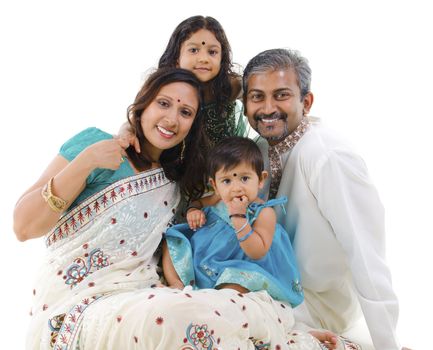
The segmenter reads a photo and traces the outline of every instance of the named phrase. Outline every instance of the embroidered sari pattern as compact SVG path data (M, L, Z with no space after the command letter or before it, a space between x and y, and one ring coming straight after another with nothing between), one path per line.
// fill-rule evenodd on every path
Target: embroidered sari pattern
M83 203L61 218L52 232L48 236L46 240L46 245L49 246L54 243L78 232L83 227L91 221L93 217L106 211L118 203L131 197L150 191L170 182L165 176L164 171L158 171L144 177L140 175L135 176L126 182L118 182L106 188L103 192L92 196Z
M95 296L110 295L121 290L121 286L125 285L129 289L148 287L158 282L157 267L157 259L153 256L162 238L162 234L172 218L180 198L176 184L166 178L162 169L153 169L115 182L87 199L62 217L47 237L46 241L48 246L46 262L41 269L33 291L34 300L31 312L32 318L30 334L35 334L36 339L29 339L30 342L42 339L40 345L30 344L29 348L69 349L72 344L76 345L82 320L89 306L94 304Z
M165 178L161 169L155 169L114 183L91 197L62 217L57 226L49 233L47 256L33 290L32 318L27 340L27 349L60 350L91 349L181 349L185 350L254 348L257 343L257 349L276 348L287 349L288 331L295 325L290 305L276 302L265 292L243 294L227 289L220 290L206 289L193 291L191 287L180 290L154 287L159 281L156 251L179 202L180 194L176 185ZM311 337L289 348L320 350L319 343ZM99 206L98 211L92 209L87 221L80 222L78 214ZM63 230L66 223L72 229L66 234ZM62 235L57 235L62 227ZM74 228L72 217L76 224Z
M65 317L56 337L56 341L53 345L53 350L65 350L70 349L72 343L76 336L85 311L87 307L102 297L102 295L95 295L94 297L88 298L83 299L79 304L73 306L67 315L63 316Z
M72 288L74 287L95 270L98 270L108 266L109 265L108 256L104 254L102 250L97 248L90 252L86 259L82 257L76 258L72 264L68 267L64 276L66 285L67 283Z

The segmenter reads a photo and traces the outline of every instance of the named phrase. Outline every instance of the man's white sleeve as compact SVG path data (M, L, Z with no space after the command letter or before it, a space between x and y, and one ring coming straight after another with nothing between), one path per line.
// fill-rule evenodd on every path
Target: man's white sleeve
M351 153L342 151L332 151L325 155L317 165L316 170L311 179L310 186L318 202L319 208L332 227L337 239L346 253L359 301L376 350L391 350L400 349L395 332L398 315L398 302L392 287L390 271L386 264L385 253L384 210L376 190L369 178L365 164L361 158Z

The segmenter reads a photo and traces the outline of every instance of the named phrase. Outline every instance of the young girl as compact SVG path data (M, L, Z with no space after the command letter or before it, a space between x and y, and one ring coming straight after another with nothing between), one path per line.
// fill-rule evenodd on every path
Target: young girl
M212 145L227 137L236 135L253 137L257 135L249 125L247 120L244 116L242 103L236 100L241 91L241 77L233 71L232 55L230 45L221 24L215 19L211 17L193 16L181 22L175 29L170 38L167 46L159 61L158 67L178 67L192 71L203 85L205 103L201 112L204 118L205 130ZM122 127L118 133L132 144L139 153L140 148L129 128Z
M241 90L240 76L233 71L232 55L230 45L223 28L217 20L211 17L194 16L185 20L178 25L172 34L165 50L159 61L159 67L178 67L191 70L204 85L205 101L203 112L206 131L212 145L225 138L233 135L246 136L249 128L248 122L244 119L241 108L236 103L236 99Z
M169 286L180 288L190 284L199 288L232 288L242 292L265 290L275 299L285 301L295 306L302 302L303 296L298 270L288 235L276 221L276 216L272 206L284 203L287 199L283 198L264 202L257 196L267 176L267 172L263 170L262 156L256 144L248 138L232 137L221 142L210 152L208 166L209 180L214 189L214 194L194 202L187 208L187 224L177 225L167 230L166 243L163 247L163 271Z

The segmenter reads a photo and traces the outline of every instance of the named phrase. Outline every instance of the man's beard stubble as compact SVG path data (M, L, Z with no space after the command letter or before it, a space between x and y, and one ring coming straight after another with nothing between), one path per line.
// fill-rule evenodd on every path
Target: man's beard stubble
M256 128L259 134L267 140L270 144L275 144L285 139L289 134L287 122L287 114L280 112L275 112L271 114L258 114L253 117L256 123ZM274 126L266 126L262 119L267 119L284 120L284 130L280 135L268 136L263 135L261 131L260 132L259 122L261 122L260 125L266 129L262 131L270 130L274 128Z

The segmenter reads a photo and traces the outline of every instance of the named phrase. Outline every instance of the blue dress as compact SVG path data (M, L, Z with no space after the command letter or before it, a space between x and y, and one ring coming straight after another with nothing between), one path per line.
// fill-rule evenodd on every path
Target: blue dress
M220 202L216 206L205 208L206 224L195 232L189 228L188 224L179 224L168 229L165 235L170 255L177 273L185 285L191 285L195 288L213 288L225 283L238 284L251 291L265 290L275 299L289 302L293 307L303 302L303 294L300 282L300 275L290 241L289 236L282 226L277 223L271 247L265 256L259 259L255 260L247 256L240 246L224 203ZM251 226L263 208L285 203L288 198L273 199L263 204L251 203L247 211L247 218Z

